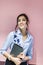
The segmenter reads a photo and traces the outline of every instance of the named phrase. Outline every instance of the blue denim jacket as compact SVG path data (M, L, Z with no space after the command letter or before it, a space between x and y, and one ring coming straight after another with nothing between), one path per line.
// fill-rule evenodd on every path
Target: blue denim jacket
M26 34L28 35L25 41L22 40L22 34L19 29L17 31L13 31L8 34L10 35L8 35L6 40L5 41L4 45L3 46L1 50L0 48L0 53L3 54L4 54L4 51L5 53L8 49L9 48L12 50L13 45L16 44L21 45L19 46L23 47L24 51L23 49L23 53L27 56L29 56L29 59L32 59L33 51L33 38L31 34L29 33Z

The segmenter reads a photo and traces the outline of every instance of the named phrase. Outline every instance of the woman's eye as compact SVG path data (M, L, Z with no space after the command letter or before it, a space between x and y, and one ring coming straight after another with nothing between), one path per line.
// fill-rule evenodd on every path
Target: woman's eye
M22 21L26 21L24 18Z
M20 20L19 18L18 22L22 21Z
M19 19L18 22L25 21L27 21L25 19L21 19L23 20Z

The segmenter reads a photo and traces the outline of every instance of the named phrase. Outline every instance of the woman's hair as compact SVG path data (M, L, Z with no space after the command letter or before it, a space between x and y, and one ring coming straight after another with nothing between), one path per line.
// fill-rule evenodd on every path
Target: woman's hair
M24 16L26 19L26 23L28 27L28 25L29 19L27 15L25 13L21 13L23 14L18 15L17 19L17 23L15 27L15 31L18 25L18 21L19 17Z

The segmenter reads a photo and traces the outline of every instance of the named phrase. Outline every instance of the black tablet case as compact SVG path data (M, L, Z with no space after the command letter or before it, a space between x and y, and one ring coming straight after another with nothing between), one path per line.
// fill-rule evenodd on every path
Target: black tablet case
M20 46L16 44L14 44L12 49L10 53L11 55L15 57L21 53L22 51L23 53L23 48Z

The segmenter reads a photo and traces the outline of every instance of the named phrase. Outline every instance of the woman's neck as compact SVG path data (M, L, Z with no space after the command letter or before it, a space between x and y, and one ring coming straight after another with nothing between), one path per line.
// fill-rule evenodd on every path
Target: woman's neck
M21 30L23 36L27 36L27 31L24 29Z
M25 41L27 37L27 30L21 30L23 37L22 35L22 40Z

